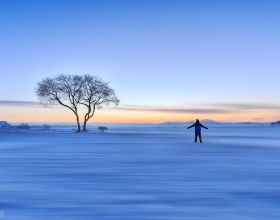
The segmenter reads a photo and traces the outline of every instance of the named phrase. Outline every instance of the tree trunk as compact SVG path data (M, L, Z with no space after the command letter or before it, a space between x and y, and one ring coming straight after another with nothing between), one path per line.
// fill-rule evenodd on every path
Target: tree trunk
M83 132L87 131L86 130L87 122L89 120L84 120L83 127Z
M90 105L88 105L88 112L89 113L85 114L84 119L83 128L83 132L87 132L86 131L87 122L93 117L95 110L95 104L93 107L93 111Z
M79 120L79 116L76 114L77 127L77 131L75 132L81 132L81 128Z

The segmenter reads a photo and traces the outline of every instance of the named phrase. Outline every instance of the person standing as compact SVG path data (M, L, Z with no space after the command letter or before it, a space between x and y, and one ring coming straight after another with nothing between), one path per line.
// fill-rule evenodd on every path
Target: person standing
M187 128L188 129L193 128L191 127L195 127L195 142L197 142L198 137L201 144L202 143L201 128L201 127L205 129L208 129L206 126L202 125L198 119L196 119L196 122L192 125Z

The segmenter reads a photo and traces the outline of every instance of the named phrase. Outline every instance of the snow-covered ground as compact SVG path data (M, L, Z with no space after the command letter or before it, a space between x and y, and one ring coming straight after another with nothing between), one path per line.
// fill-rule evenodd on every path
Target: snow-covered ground
M81 134L72 133L70 127L65 133L60 130L35 130L7 132L0 131L0 219L17 220L66 220L79 219L102 220L235 220L280 220L280 128L265 126L215 126L204 132L204 144L193 144L193 132L180 127L140 126L114 126L105 134L92 132Z

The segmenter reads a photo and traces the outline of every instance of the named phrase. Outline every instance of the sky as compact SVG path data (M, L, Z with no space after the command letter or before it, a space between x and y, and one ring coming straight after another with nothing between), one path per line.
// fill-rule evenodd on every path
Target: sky
M121 101L119 106L106 108L98 112L92 122L128 123L143 122L186 121L196 118L224 121L274 121L280 119L279 87L280 75L279 59L280 55L280 0L237 0L233 1L211 0L143 0L139 1L125 0L0 0L0 120L15 122L71 122L74 118L68 110L55 106L47 108L37 105L38 100L34 92L37 83L47 77L53 77L59 74L90 74L98 76L110 83Z

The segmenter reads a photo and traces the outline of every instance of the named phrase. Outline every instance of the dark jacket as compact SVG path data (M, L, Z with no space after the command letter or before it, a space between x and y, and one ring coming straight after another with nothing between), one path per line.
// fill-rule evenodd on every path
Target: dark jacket
M187 128L188 129L194 127L195 127L195 131L196 133L200 133L201 131L201 127L205 129L209 129L203 125L199 122L195 122L195 123Z

